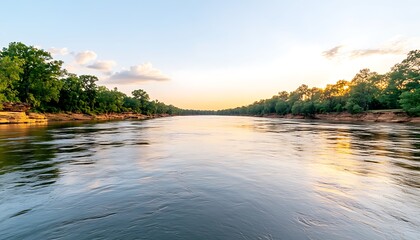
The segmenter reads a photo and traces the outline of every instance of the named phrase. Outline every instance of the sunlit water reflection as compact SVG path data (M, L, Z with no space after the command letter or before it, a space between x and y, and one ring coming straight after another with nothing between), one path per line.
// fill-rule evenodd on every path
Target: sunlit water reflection
M335 123L240 117L195 116L165 118L143 121L128 121L40 126L0 125L0 239L241 239L420 239L420 125Z

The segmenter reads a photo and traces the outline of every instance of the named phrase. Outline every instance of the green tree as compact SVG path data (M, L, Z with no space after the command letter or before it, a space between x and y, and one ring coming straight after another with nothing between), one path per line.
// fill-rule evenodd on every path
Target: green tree
M274 113L276 112L275 107L277 103L277 96L274 96L273 98L265 100L263 104L263 114L269 114Z
M50 53L32 46L26 46L25 44L18 42L11 42L8 47L3 49L0 53L0 58L8 57L11 59L20 59L23 61L22 68L24 70L19 73L19 80L16 85L16 89L18 92L18 97L20 101L26 102L42 110L47 108L50 101L58 101L60 90L62 86L62 83L59 78L64 75L64 70L61 69L63 62L59 61L53 60Z
M89 106L90 109L93 109L95 105L97 93L98 91L96 83L99 79L95 76L89 75L80 75L79 78L82 85L83 93L81 97L85 103Z
M132 94L134 98L140 101L140 108L142 113L147 113L148 109L148 103L150 99L150 98L146 91L142 90L143 89L140 89L132 91Z
M304 104L304 102L300 100L295 102L294 102L291 110L292 114L296 114L294 115L301 114L303 112Z
M16 86L19 80L20 75L23 71L22 67L23 63L23 60L17 58L13 58L13 59L8 56L0 58L0 109L3 107L2 103L8 101L16 102L18 99L17 97L18 93L16 89Z
M290 112L290 107L286 100L282 99L278 99L278 101L277 101L275 106L275 110L277 114L284 115Z
M83 84L79 77L74 74L69 74L68 77L63 79L63 85L60 93L59 104L59 108L66 111L75 112L81 112L88 113L90 110L87 103L85 102Z
M395 65L387 75L388 83L383 92L380 99L383 104L390 108L399 108L400 106L399 101L398 101L402 93L408 91L419 88L420 86L420 50L413 50L408 53L407 58L400 63Z
M100 113L118 113L126 111L126 109L124 106L124 100L127 96L123 93L119 92L117 88L110 90L103 86L99 86L97 96L96 102L97 106L96 110Z
M416 116L420 116L420 88L415 88L417 89L412 89L411 91L407 91L401 94L399 102L401 105L404 111L408 113L410 115Z
M136 113L141 113L141 105L140 101L132 97L128 97L128 96L124 98L123 103L124 109L125 107L128 111L132 111Z
M353 109L358 109L357 105L362 108L362 111L366 111L370 109L371 103L374 102L378 95L379 90L375 83L380 76L376 72L372 72L368 69L363 69L358 73L357 73L351 82L351 88L349 94L349 98L348 103L346 107L350 112L354 112Z
M322 103L322 111L327 112L339 112L343 111L343 109L346 103L349 93L350 88L349 87L350 83L348 81L344 80L340 80L336 82L338 83L332 84L328 84L323 92L321 97Z

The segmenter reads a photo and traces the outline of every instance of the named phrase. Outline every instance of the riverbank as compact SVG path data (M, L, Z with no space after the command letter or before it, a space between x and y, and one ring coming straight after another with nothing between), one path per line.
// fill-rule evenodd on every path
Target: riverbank
M8 111L0 111L0 124L39 124L51 122L70 121L76 121L115 120L135 119L140 120L162 117L166 117L171 115L166 114L162 114L146 115L134 113L117 113L103 114L93 115L77 113L46 113L44 114L36 113L14 112Z
M134 113L114 113L93 115L78 113L46 113L44 114L36 113L14 112L8 111L0 111L0 124L41 124L50 122L79 121L93 121L116 120L136 119L141 120L171 116L168 114L162 114L146 115ZM351 122L355 121L362 122L376 122L399 123L420 123L420 117L411 117L401 111L385 111L375 111L356 114L351 114L346 112L336 113L315 114L314 116L294 115L290 114L284 115L271 114L269 115L264 115L261 117L274 118L297 119L310 119L343 122Z
M290 114L284 115L263 115L263 117L275 118L298 119L312 119L330 121L350 122L354 121L365 122L376 122L399 123L420 123L420 117L410 117L405 113L401 111L389 111L383 110L385 111L374 111L355 114L351 114L346 112L334 113L315 114L314 116L294 115Z

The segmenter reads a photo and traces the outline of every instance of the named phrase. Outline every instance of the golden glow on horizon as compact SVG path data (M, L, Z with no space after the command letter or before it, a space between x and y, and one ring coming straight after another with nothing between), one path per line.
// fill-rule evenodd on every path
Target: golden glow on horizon
M353 58L347 55L338 57L334 59L327 59L321 54L326 47L316 46L299 46L292 47L285 55L274 56L270 59L262 60L258 63L220 67L201 67L185 66L185 69L180 69L168 73L171 79L164 82L142 82L130 85L119 84L104 84L111 89L115 87L129 95L134 89L144 89L149 95L153 99L185 109L206 110L219 110L246 106L262 99L268 99L282 91L292 92L302 84L306 84L309 88L316 87L327 90L329 85L336 85L341 78L350 81L361 69L368 68L381 74L388 72L392 66L405 58L406 54L386 55L374 55L357 58ZM336 96L341 96L348 92L349 88L348 83L336 87L332 94Z

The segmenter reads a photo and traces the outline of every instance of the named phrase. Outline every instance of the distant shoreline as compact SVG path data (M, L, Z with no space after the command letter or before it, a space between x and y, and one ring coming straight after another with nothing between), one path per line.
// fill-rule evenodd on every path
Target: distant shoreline
M420 117L412 117L401 111L394 112L385 110L383 111L378 111L366 112L355 114L351 114L346 112L334 113L326 113L311 115L313 116L295 115L290 114L284 115L271 114L269 115L263 115L260 117L274 118L297 119L304 119L323 120L327 121L348 122L373 122L396 123L420 123Z

